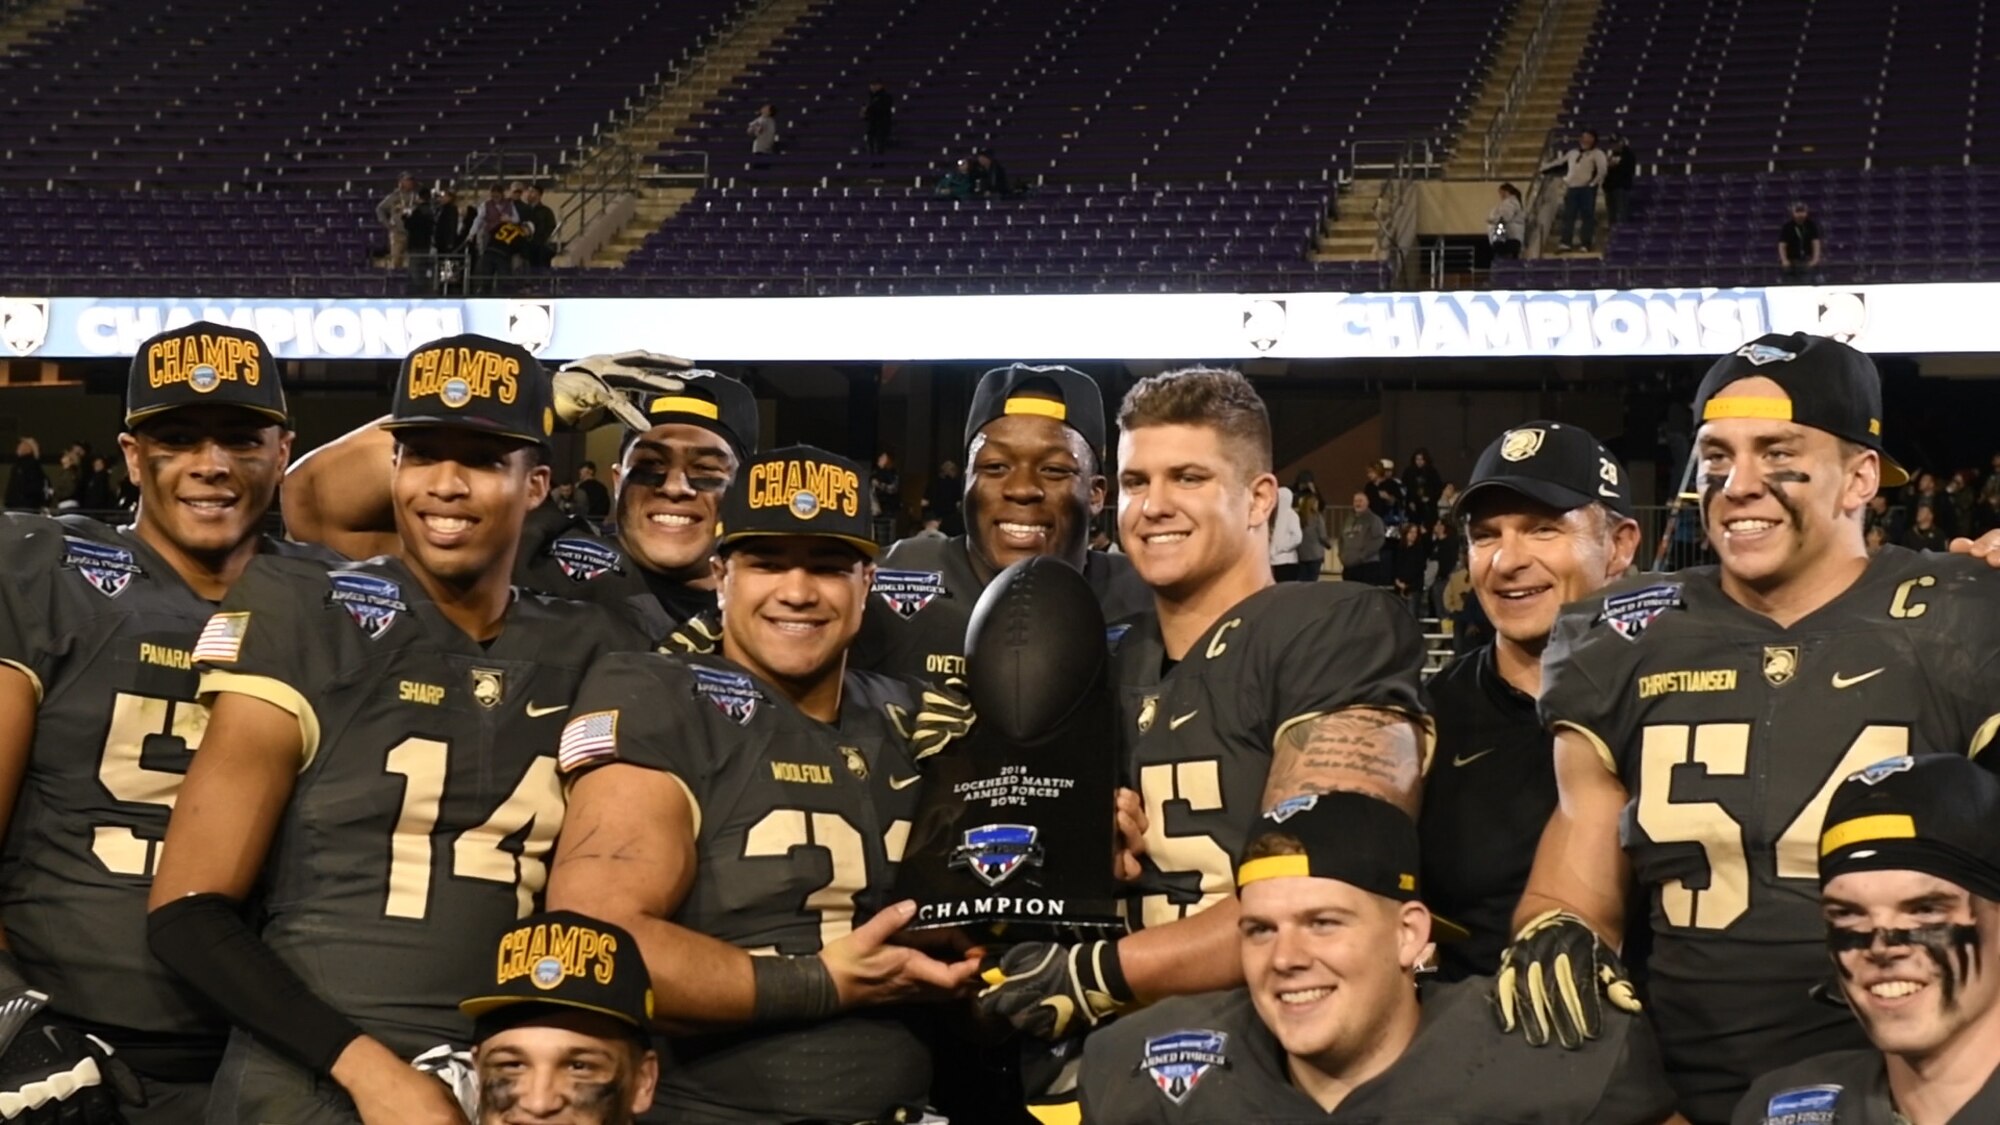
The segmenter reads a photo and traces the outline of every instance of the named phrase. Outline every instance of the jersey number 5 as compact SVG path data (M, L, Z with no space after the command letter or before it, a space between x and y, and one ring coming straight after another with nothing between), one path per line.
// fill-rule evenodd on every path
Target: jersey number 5
M100 761L99 780L111 797L120 802L173 808L187 765L185 755L196 750L207 725L208 709L191 701L166 699L120 692L114 697L111 717ZM108 871L117 875L152 877L158 865L161 839L141 837L132 827L96 824L93 828L92 852ZM173 739L182 753L177 770L147 768L142 761L149 739Z
M1140 768L1139 783L1147 820L1145 842L1147 855L1163 874L1192 873L1198 875L1201 898L1193 905L1180 904L1167 894L1145 895L1141 903L1143 924L1149 927L1165 925L1206 908L1230 893L1233 870L1230 855L1207 833L1172 833L1168 831L1168 804L1182 802L1190 814L1223 810L1219 760L1211 758L1188 762L1148 764Z
M1750 880L1743 827L1721 804L1711 801L1673 801L1672 784L1676 767L1691 765L1714 778L1746 775L1752 727L1749 723L1714 723L1699 725L1665 724L1646 727L1643 732L1636 823L1654 843L1697 843L1703 850L1709 872L1707 888L1695 891L1676 878L1660 884L1661 909L1668 922L1677 927L1716 929L1728 927L1748 910ZM1904 726L1871 725L1862 729L1803 808L1795 815L1775 844L1775 874L1782 879L1817 879L1819 834L1834 790L1847 776L1879 761L1908 754L1909 732Z
M452 875L512 885L517 891L517 918L529 914L546 883L548 859L563 820L565 806L555 759L544 755L535 757L511 794L484 822L459 834L453 844ZM434 840L449 765L449 744L439 740L411 737L398 744L386 756L385 771L404 778L404 794L390 843L390 861L385 915L420 920L428 915ZM503 842L519 836L519 855L502 848Z

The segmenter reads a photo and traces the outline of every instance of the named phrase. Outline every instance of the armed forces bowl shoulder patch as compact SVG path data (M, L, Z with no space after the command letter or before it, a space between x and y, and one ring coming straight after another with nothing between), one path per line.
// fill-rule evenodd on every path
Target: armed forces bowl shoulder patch
M341 606L371 640L378 639L392 627L398 618L410 609L401 596L400 585L375 575L357 572L335 571L328 574L331 589L329 600Z
M1145 1040L1139 1068L1149 1074L1159 1091L1175 1105L1182 1105L1212 1069L1229 1066L1226 1056L1227 1033L1204 1029L1183 1029Z
M739 725L747 725L754 716L761 700L761 695L750 676L745 674L712 668L694 667L695 689L697 694Z
M938 598L949 596L940 571L925 571L878 569L870 593L878 594L902 619L910 619Z
M1775 1094L1768 1100L1763 1119L1763 1125L1832 1125L1836 1122L1837 1104L1843 1086L1836 1084L1822 1084L1813 1086L1792 1088Z
M618 551L602 543L582 538L566 537L555 540L549 547L549 554L566 577L577 583L589 582L607 573L623 574L622 557Z
M1663 583L1605 597L1598 621L1608 625L1619 635L1630 641L1637 641L1657 618L1669 610L1684 608L1685 602L1680 583Z
M131 550L72 536L65 536L65 552L62 565L77 572L91 587L107 598L116 598L126 590L133 578L145 573Z

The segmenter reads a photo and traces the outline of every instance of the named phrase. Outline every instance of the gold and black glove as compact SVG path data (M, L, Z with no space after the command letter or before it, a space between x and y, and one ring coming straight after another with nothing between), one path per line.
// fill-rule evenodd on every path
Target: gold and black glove
M1553 1039L1565 1049L1575 1049L1602 1032L1604 1000L1626 1013L1637 1013L1642 1006L1618 956L1579 916L1553 909L1527 922L1502 954L1493 998L1502 1031L1513 1032L1518 1026L1531 1046L1544 1046Z

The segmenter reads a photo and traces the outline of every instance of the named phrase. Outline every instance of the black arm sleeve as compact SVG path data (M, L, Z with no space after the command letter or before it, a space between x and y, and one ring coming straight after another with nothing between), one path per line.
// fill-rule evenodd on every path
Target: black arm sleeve
M328 1074L345 1047L364 1032L316 994L270 949L242 918L239 904L225 896L211 893L187 896L153 910L148 917L148 945L157 958L210 998L235 1025L251 1031L297 1062L320 1074Z

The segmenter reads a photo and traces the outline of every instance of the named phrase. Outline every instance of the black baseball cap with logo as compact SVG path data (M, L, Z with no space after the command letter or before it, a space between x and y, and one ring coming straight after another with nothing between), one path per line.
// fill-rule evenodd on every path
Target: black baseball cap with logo
M1373 894L1401 902L1421 901L1419 835L1414 819L1388 801L1360 793L1337 791L1285 799L1259 818L1248 836L1244 857L1239 857L1236 878L1238 890L1265 879L1291 876L1337 880ZM1258 842L1279 833L1303 850L1296 854L1266 854L1248 859L1250 853L1271 850ZM1465 928L1434 915L1434 940L1461 940L1468 936Z
M1882 393L1879 372L1868 355L1831 338L1803 333L1779 334L1767 334L1720 358L1707 372L1697 392L1694 407L1696 423L1731 418L1755 418L1797 422L1876 451L1881 457L1881 485L1892 488L1908 482L1909 474L1887 454L1882 441ZM1755 377L1769 378L1784 391L1788 400L1725 394L1727 387L1738 380Z
M723 553L751 538L783 536L808 536L832 538L853 547L872 561L881 548L870 536L868 504L870 477L864 465L810 445L794 445L755 455L739 472L735 484L724 494L716 549Z
M1017 363L985 372L975 389L964 435L967 448L985 426L1003 416L1026 414L1053 418L1081 434L1095 454L1102 458L1105 449L1106 425L1102 395L1094 379L1082 371L1063 365L1032 365Z
M151 336L136 349L130 367L126 397L125 424L128 429L148 419L180 407L214 405L242 408L289 427L290 420L276 358L260 335L249 330L204 320Z
M517 345L477 334L462 334L427 343L411 351L403 361L393 393L390 420L382 424L388 430L422 427L460 428L497 434L548 448L554 425L552 381L532 354Z
M574 912L554 911L530 916L509 927L499 937L489 986L458 1004L462 1012L478 1021L479 1038L533 1016L538 1008L552 1007L583 1010L611 1017L643 1035L651 1023L655 1004L648 970L637 942L621 927Z
M1621 463L1590 432L1573 425L1539 419L1509 429L1488 445L1478 458L1468 484L1454 504L1453 518L1464 518L1474 497L1496 489L1507 489L1563 512L1592 503L1601 503L1621 518L1634 515L1630 479Z
M669 373L686 384L681 391L637 396L636 406L656 425L689 424L709 430L728 442L741 462L757 452L760 417L754 394L748 386L731 376L707 369L691 369Z
M1946 879L1988 899L2000 902L2000 777L1971 759L1953 753L1891 758L1849 776L1836 789L1829 803L1820 838L1820 877L1823 885L1848 872L1909 869Z

